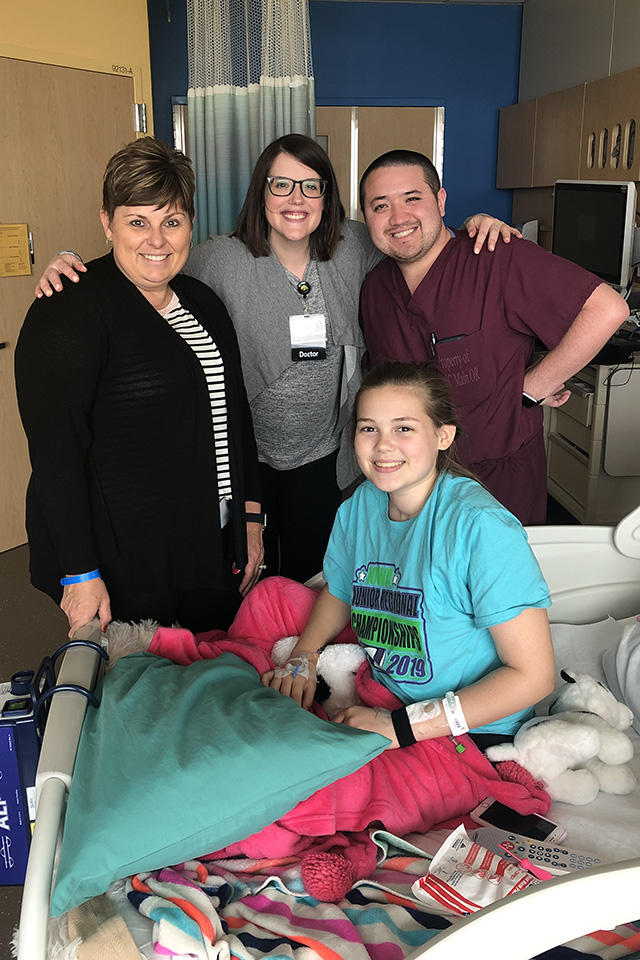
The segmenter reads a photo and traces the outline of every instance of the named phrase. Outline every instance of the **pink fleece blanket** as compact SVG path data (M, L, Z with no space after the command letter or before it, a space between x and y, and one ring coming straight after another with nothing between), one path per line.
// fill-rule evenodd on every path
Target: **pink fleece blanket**
M503 765L503 775L516 779L504 779L466 735L458 739L467 749L459 754L448 737L418 742L411 747L385 751L360 769L313 794L274 824L227 847L223 855L257 858L299 855L311 848L324 850L350 846L343 833L350 833L357 846L365 840L367 827L374 823L397 835L425 831L442 822L462 817L489 794L521 813L545 813L551 804L548 794L524 771ZM217 630L195 636L184 629L159 628L148 651L182 664L215 657L224 652L231 652L253 665L260 675L274 666L270 654L273 644L282 637L301 634L317 596L310 588L281 577L271 577L258 584L247 596L227 634ZM392 710L401 704L395 696L374 680L367 663L363 663L356 678L357 693L364 704ZM359 867L354 865L355 873L365 877L376 861L370 864L370 849ZM345 629L334 642L357 642L350 628ZM315 712L324 717L323 709L314 706Z

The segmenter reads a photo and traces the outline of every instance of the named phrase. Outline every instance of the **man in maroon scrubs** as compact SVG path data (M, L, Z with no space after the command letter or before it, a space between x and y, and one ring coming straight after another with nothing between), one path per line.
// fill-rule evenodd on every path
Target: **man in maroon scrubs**
M446 195L433 164L421 154L398 149L379 157L366 169L360 184L361 204L372 241L387 257L366 277L361 296L361 322L371 367L387 358L408 361L432 361L448 380L464 429L456 448L461 461L481 479L491 493L525 524L542 524L546 517L546 469L541 406L560 406L570 397L564 382L591 360L629 314L625 300L596 276L523 240L497 244L494 252L484 249L476 255L472 238L443 224ZM549 351L532 366L536 337Z

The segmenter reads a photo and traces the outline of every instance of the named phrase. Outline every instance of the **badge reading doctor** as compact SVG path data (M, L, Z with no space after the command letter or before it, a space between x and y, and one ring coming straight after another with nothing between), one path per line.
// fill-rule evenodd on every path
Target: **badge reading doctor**
M292 361L318 360L326 358L326 324L324 314L304 314L289 316Z

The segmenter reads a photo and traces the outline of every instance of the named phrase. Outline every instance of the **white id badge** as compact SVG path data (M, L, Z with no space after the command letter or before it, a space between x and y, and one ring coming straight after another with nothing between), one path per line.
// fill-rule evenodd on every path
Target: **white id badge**
M326 359L326 323L324 314L305 314L289 316L291 347L292 361L313 360Z

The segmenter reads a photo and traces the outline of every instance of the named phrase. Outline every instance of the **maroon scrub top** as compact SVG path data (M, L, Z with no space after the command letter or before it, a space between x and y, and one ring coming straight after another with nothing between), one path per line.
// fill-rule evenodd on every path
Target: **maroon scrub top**
M448 381L463 429L456 445L459 460L483 481L493 495L525 523L544 523L546 514L546 463L542 432L542 409L522 407L522 390L525 371L532 361L536 338L549 350L559 342L595 288L603 282L598 277L526 240L512 240L510 244L499 243L493 253L485 249L474 255L472 238L457 230L447 244L412 296L396 262L387 257L366 277L361 296L361 324L367 346L368 363L371 367L385 359L433 362Z

